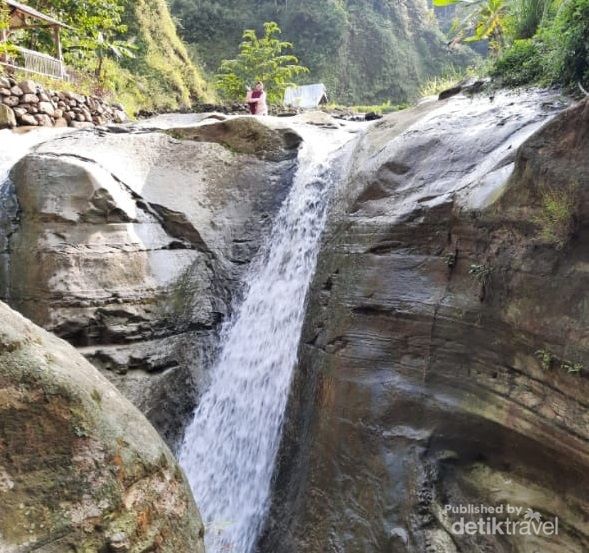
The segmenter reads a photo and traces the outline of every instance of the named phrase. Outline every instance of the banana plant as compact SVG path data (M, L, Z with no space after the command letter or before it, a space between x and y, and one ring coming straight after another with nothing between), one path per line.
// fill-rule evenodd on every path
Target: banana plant
M503 48L505 43L504 38L508 15L508 5L506 0L433 0L434 7L446 7L454 5L466 6L466 15L460 24L461 35L459 39L468 42L474 42L488 39L491 50L497 53ZM463 38L463 34L469 31L473 34Z
M97 35L95 42L95 49L98 60L97 67L95 73L100 80L102 77L104 60L109 57L113 57L118 59L127 58L135 58L135 52L138 48L135 44L135 36L128 40L121 40L109 37L100 31Z

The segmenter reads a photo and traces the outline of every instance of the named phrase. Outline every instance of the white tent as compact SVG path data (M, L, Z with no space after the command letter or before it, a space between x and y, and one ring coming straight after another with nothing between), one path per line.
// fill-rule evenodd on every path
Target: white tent
M322 101L327 99L327 92L324 84L320 83L320 84L307 85L298 87L288 87L285 92L284 103L285 106L301 108L317 108Z

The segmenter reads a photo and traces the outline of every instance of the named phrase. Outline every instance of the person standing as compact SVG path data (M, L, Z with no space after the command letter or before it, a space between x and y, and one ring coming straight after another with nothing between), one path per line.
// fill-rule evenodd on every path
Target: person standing
M266 99L266 93L264 90L264 86L262 82L258 80L253 90L248 88L246 98L250 111L251 115L264 116L268 115L268 109Z

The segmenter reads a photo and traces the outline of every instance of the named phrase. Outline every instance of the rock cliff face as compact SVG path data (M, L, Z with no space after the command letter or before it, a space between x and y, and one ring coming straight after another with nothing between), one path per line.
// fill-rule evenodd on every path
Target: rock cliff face
M118 552L138 553L147 551L204 553L203 527L187 483L170 451L150 424L105 378L68 344L37 327L0 302L0 494L3 502L0 511L0 551L7 553L38 551L45 553L84 552Z
M282 553L329 551L364 552L578 552L588 550L589 416L587 408L589 364L588 258L589 228L589 103L578 104L533 133L555 113L552 98L534 94L526 98L498 98L493 105L486 100L455 99L391 116L375 126L357 146L350 178L333 210L312 292L277 478L274 506L262 549ZM458 534L451 527L462 516L475 522L481 515L456 515L445 508L470 505L512 505L521 508L517 521L529 507L545 521L560 518L558 536Z
M3 194L5 207L17 201L11 220L4 217L0 277L0 297L36 323L72 343L133 401L174 447L193 408L199 384L203 381L202 368L215 345L221 322L227 317L233 297L238 293L243 273L259 246L270 221L289 189L300 138L293 131L267 128L255 120L234 119L201 127L165 130L127 129L80 131L45 142L19 162L11 173L12 189Z

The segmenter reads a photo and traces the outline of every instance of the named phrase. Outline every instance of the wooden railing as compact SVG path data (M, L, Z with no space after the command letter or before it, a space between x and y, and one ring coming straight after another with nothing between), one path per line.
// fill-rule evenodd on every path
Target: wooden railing
M13 47L15 54L11 54L7 59L0 59L0 65L34 74L42 75L62 80L67 78L67 73L65 64L60 60L49 55L19 47Z

